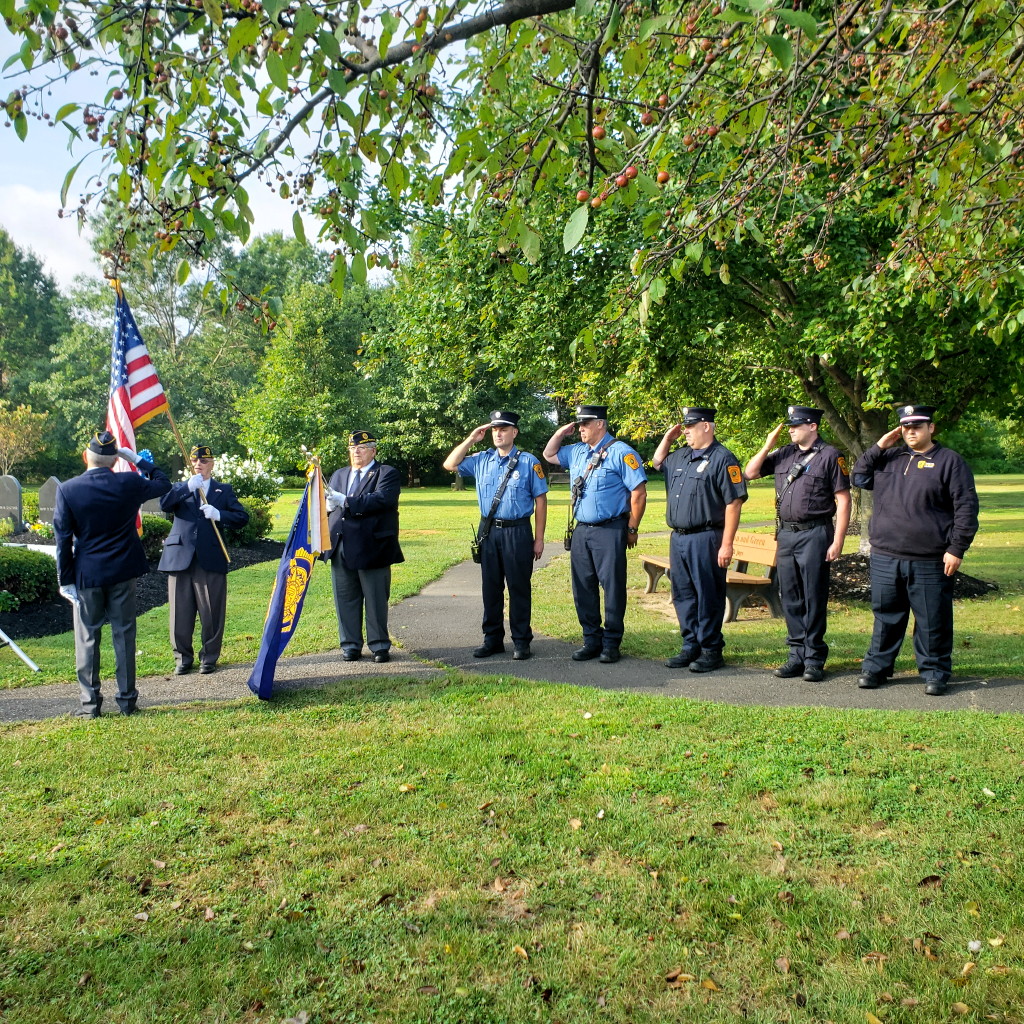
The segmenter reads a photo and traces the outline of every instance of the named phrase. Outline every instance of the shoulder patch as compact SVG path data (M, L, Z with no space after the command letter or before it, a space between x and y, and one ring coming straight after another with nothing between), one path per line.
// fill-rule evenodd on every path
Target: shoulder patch
M535 463L533 467L535 473L540 479L544 479L544 474L541 466L539 463Z
M628 452L624 457L623 461L631 470L638 470L640 466L638 459L632 452Z
M837 459L838 466L840 470L845 476L849 476L849 471L845 457L840 455Z
M735 484L741 483L742 479L742 474L738 465L729 465L728 470L730 480Z

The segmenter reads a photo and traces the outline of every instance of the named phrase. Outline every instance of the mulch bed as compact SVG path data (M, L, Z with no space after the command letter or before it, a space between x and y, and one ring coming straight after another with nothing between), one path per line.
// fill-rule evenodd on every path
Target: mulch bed
M844 554L832 564L830 594L831 599L866 601L870 601L870 587L869 556L859 553ZM960 600L980 597L998 591L998 586L994 583L984 581L958 571L954 579L954 599Z
M16 612L0 613L0 629L17 642L23 639L53 635L71 630L73 625L71 604L59 597L56 601L24 605ZM150 572L137 580L137 610L140 615L152 608L167 604L168 599L167 575L157 571L156 563L150 563ZM268 561L278 561L284 549L283 542L264 540L250 546L229 548L231 560L229 571ZM34 534L22 534L9 539L16 543L40 543Z

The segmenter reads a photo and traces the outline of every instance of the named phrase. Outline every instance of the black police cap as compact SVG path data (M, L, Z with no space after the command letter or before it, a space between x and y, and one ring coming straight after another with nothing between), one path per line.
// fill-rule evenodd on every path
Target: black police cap
M791 426L795 426L805 424L820 424L823 416L823 411L815 408L795 405L791 405L787 407L787 416L786 423Z
M691 426L701 422L714 422L717 409L708 407L684 407L682 411L683 417L682 421L684 426Z
M364 430L355 431L350 435L348 443L349 447L360 445L377 445L378 439L371 433Z
M518 428L520 418L519 414L513 412L502 410L495 410L490 413L490 426L493 427L505 426Z
M918 423L929 422L933 420L936 407L921 405L905 405L898 408L899 421L901 425L905 425L913 423Z
M607 420L607 407L596 405L579 405L576 410L576 422L580 423L596 419Z

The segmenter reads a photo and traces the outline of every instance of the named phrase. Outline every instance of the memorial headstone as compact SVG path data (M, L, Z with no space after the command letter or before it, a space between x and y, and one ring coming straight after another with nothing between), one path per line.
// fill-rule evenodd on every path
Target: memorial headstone
M23 522L22 515L22 487L17 479L9 475L2 475L0 479L0 518L7 518L12 520L16 529L20 529Z
M60 482L56 477L51 476L41 486L39 490L39 521L53 525L57 489Z
M146 514L151 514L162 515L162 512L159 498L153 498L143 503L141 507L141 513Z

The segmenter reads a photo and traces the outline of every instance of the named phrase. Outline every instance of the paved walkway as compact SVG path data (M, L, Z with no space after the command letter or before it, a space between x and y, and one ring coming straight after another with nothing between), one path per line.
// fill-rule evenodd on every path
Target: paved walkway
M526 662L512 662L511 652L486 659L473 659L471 650L480 643L479 568L469 560L450 569L441 579L391 609L391 633L401 648L394 648L390 664L376 665L366 659L353 663L341 662L339 651L282 658L275 681L279 691L322 687L342 679L378 675L434 677L450 666L485 674L736 704L768 706L815 706L862 709L1024 712L1024 678L955 677L947 694L939 698L927 697L916 675L906 675L875 691L858 690L855 673L831 674L820 684L775 679L766 671L732 666L706 675L665 668L661 662L625 657L617 665L571 661L570 654L581 642L571 644L541 636L533 642L534 657ZM147 707L207 700L228 700L251 696L246 684L252 665L242 664L225 668L212 675L158 676L139 680L140 706ZM67 683L0 691L0 722L38 720L72 712L77 706L77 685ZM548 545L542 564L563 553L556 545ZM112 682L104 685L109 711L114 711ZM784 628L780 621L780 658L783 654Z

